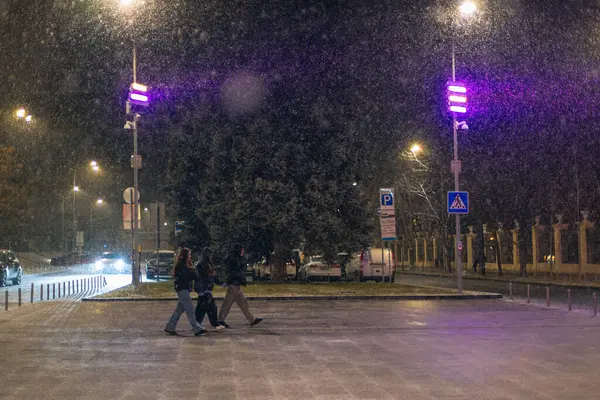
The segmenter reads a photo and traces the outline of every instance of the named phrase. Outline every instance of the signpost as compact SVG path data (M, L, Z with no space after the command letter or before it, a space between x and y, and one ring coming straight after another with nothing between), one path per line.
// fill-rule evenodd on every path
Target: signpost
M379 196L379 206L378 213L380 218L382 256L381 258L382 262L382 272L384 276L386 272L385 263L385 241L396 241L395 206L393 188L381 188ZM392 281L392 269L390 263L389 268L389 280Z
M185 221L175 221L175 235L179 235L182 232Z
M469 196L468 192L464 191L450 191L447 195L447 212L450 214L469 214Z

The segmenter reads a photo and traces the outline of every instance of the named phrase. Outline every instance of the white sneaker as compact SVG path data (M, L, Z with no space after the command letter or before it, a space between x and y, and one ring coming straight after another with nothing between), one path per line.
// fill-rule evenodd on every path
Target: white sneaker
M213 330L220 331L218 330L222 330L226 328L224 325L218 325L214 327Z

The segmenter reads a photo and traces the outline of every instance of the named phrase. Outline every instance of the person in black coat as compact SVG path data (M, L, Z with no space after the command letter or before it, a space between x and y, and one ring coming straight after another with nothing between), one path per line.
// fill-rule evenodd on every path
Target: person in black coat
M258 324L264 319L260 318L255 318L249 308L248 302L241 288L246 285L246 260L243 247L235 243L229 256L226 261L227 269L227 292L219 313L219 323L227 327L225 320L234 302L238 305L251 326Z
M192 288L192 284L194 280L198 279L198 273L192 264L191 251L187 248L181 248L178 253L171 274L173 278L174 288L177 294L179 300L175 310L168 322L164 330L169 334L173 335L177 334L176 327L180 317L185 312L196 336L202 335L205 331L196 320L194 312L194 307L190 295Z
M217 315L217 307L212 292L215 283L221 283L216 276L216 271L211 260L212 250L206 246L202 251L200 258L195 267L199 276L194 285L194 289L198 294L198 300L195 312L197 322L201 325L205 315L208 315L211 324L215 330L220 330L226 327L219 323Z

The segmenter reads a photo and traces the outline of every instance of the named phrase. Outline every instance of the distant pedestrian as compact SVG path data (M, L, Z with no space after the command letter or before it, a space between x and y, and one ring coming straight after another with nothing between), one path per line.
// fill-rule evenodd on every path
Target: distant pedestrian
M243 292L241 286L246 286L246 261L243 248L240 244L235 244L230 255L226 260L227 272L227 292L219 313L219 323L227 327L225 320L234 302L238 305L251 326L256 325L262 321L262 318L255 318L249 309L248 302Z
M190 293L192 289L192 282L198 278L198 273L192 263L192 258L191 251L187 248L181 248L178 253L171 273L174 283L174 288L177 294L179 300L176 308L164 330L169 334L176 335L176 326L181 315L185 312L194 332L195 336L199 336L206 332L195 319L194 308L191 298Z
M219 323L217 313L217 307L212 292L215 283L221 283L216 276L216 271L211 259L212 250L206 246L202 251L200 258L195 267L199 276L194 285L194 289L198 294L198 300L195 312L196 321L201 325L206 314L214 330L219 330L225 328L225 325Z

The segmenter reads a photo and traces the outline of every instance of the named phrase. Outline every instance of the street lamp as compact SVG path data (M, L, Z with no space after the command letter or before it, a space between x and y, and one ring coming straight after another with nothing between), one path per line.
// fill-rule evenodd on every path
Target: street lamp
M456 82L456 57L455 52L456 43L455 36L453 33L452 38L452 82L447 85L449 110L452 114L453 146L453 161L451 165L451 169L454 174L454 181L455 191L459 192L459 177L461 170L461 164L458 158L458 145L457 132L458 126L457 113L461 114L466 112L466 87ZM463 267L462 264L462 247L461 238L460 215L455 213L455 262L457 269L457 291L460 295L463 289L462 276ZM470 1L465 1L459 6L460 16L467 17L475 13L477 8L474 2Z
M73 240L73 251L76 251L77 245L77 221L75 209L75 203L76 205L75 197L75 193L79 192L80 188L77 184L77 169L74 169L73 174L73 187L72 210L72 218ZM96 161L89 162L94 172L99 172L99 167ZM63 232L64 230L64 223L63 224ZM62 220L64 221L64 216ZM64 213L64 207L63 210Z
M89 232L90 251L94 251L93 240L93 206L94 205L90 206L90 217L89 226L90 234ZM98 198L95 202L96 206L101 206L105 203L104 202L102 198Z
M26 110L24 108L20 108L15 112L16 116L16 117L20 119L25 118L26 114Z
M134 222L138 215L139 201L138 176L138 171L141 166L141 158L138 154L137 137L137 123L140 118L140 114L133 110L133 106L148 107L149 103L148 88L144 85L137 83L137 53L135 35L132 31L132 74L133 82L130 87L129 96L126 105L126 112L128 119L125 125L125 129L132 130L133 136L133 154L132 161L134 184L134 193L132 201L132 224L131 228L132 238L132 278L133 284L137 287L139 283L139 270L138 266L139 260L136 259L136 238L137 222ZM120 0L120 4L127 7L135 5L136 0Z
M416 154L420 153L422 150L421 146L419 144L415 143L410 148L410 152L411 150L412 154L416 156Z
M460 5L459 8L460 13L465 16L469 16L477 11L477 7L475 3L471 1L466 1Z

